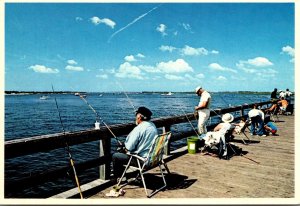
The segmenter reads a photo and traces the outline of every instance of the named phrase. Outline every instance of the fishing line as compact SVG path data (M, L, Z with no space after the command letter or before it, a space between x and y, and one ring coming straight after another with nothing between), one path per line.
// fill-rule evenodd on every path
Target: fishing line
M120 145L124 145L123 144L112 131L109 127L103 120L97 112L88 102L85 98L83 98L85 97L80 94L79 96L92 110L96 115L96 121L98 120L102 122L109 131L117 141Z
M69 155L69 158L71 166L72 166L75 179L79 192L81 199L83 199L82 191L81 190L79 181L76 171L75 166L70 150L70 148L65 138L65 142L67 149L67 151ZM62 126L63 134L64 137L66 137L65 135L65 131L62 121L61 115L59 110L57 101L55 95L54 97L56 105L56 108L58 112L61 126ZM52 84L52 90L54 94L54 89Z
M116 81L116 82L122 90L123 92L126 96L127 97L127 101L129 102L132 107L135 113L136 111L136 107L135 109L134 105L129 97L120 83Z
M184 110L181 108L182 112L186 115L185 116L192 127L195 132L197 136L200 136L193 125L192 124Z

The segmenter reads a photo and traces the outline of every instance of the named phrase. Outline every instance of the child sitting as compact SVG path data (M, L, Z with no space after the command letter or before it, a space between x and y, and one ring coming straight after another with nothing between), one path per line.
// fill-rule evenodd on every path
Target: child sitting
M234 131L236 134L240 134L242 129L242 127L243 129L246 123L246 119L243 117L242 117L239 123L233 124L235 127Z
M264 125L264 128L267 133L272 132L270 133L274 136L275 135L277 131L277 127L273 122L269 121Z

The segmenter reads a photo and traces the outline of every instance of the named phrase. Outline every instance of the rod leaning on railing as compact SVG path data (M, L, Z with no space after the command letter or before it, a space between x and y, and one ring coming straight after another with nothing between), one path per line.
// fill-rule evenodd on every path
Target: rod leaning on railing
M5 158L8 159L35 153L40 152L47 152L56 149L65 147L65 144L60 140L64 137L70 146L100 140L101 145L100 150L101 156L95 159L77 163L78 170L81 171L101 165L105 165L103 170L101 170L104 174L100 175L100 178L105 179L109 178L109 166L111 158L110 156L111 152L110 139L113 138L110 131L103 125L100 130L90 129L81 131L60 133L45 135L5 141ZM20 184L25 185L25 183L31 184L36 181L38 182L49 181L49 178L56 178L60 176L69 168L63 167L40 173L14 181L6 181L5 184L8 188ZM189 114L153 119L153 123L159 128L164 128L165 133L170 130L171 126L176 124L185 123L194 118L194 113ZM230 112L241 112L237 120L242 116L244 116L244 110L252 107L254 103L250 104L247 104L226 108L211 110L211 117L221 115ZM129 123L125 124L121 124L109 125L112 132L117 136L127 135L136 125L133 123ZM170 142L173 142L196 134L192 129L187 131L183 131L172 135ZM261 106L271 104L270 100L265 102L255 103ZM170 154L169 145L166 149L166 154ZM207 128L210 129L215 125L211 125Z

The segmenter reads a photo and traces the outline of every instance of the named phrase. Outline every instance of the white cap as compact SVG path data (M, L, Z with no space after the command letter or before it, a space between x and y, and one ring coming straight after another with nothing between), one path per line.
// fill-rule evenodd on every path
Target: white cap
M198 93L199 90L202 89L202 86L198 86L197 88L196 86L195 93Z

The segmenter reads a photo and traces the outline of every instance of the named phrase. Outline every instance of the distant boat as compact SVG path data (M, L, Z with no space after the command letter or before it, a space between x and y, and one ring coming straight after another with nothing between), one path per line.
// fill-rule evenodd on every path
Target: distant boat
M104 94L99 94L100 97L104 96L102 95Z
M161 95L170 96L174 94L175 93L169 92L165 94L161 94Z
M75 95L76 96L80 96L80 93L76 92Z
M49 99L49 96L44 95L39 98L41 100L45 100Z

